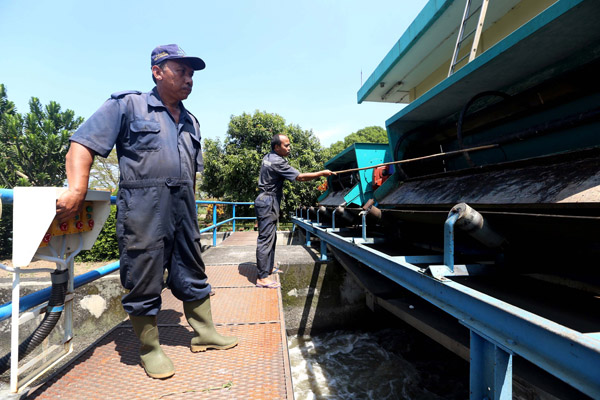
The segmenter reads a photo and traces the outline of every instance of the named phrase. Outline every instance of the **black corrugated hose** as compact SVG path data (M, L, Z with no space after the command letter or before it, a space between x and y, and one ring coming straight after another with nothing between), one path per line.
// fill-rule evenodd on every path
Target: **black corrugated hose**
M34 349L48 336L59 320L64 307L64 302L67 291L68 277L68 270L57 270L51 274L52 287L46 313L44 318L40 324L32 334L20 344L18 352L20 361ZM11 352L0 359L0 375L10 368Z

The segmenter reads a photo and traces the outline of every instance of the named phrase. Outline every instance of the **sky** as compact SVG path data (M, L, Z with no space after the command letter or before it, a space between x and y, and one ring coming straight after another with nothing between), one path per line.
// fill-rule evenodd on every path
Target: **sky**
M184 104L200 121L203 138L225 139L230 117L257 111L279 114L286 122L314 132L325 147L366 126L385 126L385 121L402 108L400 104L357 102L357 92L425 5L427 0L325 0L203 1L105 0L101 1L61 0L0 0L0 82L5 85L9 100L14 102L20 114L28 112L28 100L34 95L45 105L51 100L87 119L112 93L127 90L150 91L153 86L150 69L150 53L156 45L176 43L190 56L198 56L206 62L206 69L195 73L193 92Z

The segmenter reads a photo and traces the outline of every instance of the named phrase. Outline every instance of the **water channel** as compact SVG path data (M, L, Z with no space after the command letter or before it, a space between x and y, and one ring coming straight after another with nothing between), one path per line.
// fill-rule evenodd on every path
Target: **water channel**
M373 332L337 331L314 336L294 337L287 338L296 400L331 399L405 399L409 400L467 399L469 395L469 365L438 344L409 328L387 328Z

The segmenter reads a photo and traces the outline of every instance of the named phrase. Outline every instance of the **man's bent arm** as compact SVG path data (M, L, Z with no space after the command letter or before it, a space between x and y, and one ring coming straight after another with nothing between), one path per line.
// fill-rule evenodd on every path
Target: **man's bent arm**
M63 193L57 200L57 216L61 221L65 221L73 217L80 211L87 192L90 171L94 158L94 151L76 142L71 142L70 148L66 156L66 170L68 185L68 190Z
M296 181L302 181L300 182L313 180L315 179L324 176L329 176L334 174L336 174L331 171L327 169L326 170L322 170L317 172L307 173L303 173L299 174L296 178Z

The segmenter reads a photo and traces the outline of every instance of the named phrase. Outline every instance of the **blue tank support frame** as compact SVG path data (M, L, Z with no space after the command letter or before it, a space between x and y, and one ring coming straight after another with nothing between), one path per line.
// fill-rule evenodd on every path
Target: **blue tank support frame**
M513 355L517 354L593 398L600 398L600 339L598 335L579 332L448 279L443 276L433 277L428 267L419 266L426 263L454 262L451 253L440 256L391 256L365 245L375 239L360 237L345 237L338 234L339 230L294 215L292 222L309 235L314 235L320 239L322 247L328 245L341 251L426 300L454 317L470 330L470 383L471 399L512 399L512 369ZM446 246L446 253L453 247L450 235ZM459 266L453 265L453 272L457 274ZM442 265L449 272L451 265ZM450 221L447 231L452 227L454 221Z

